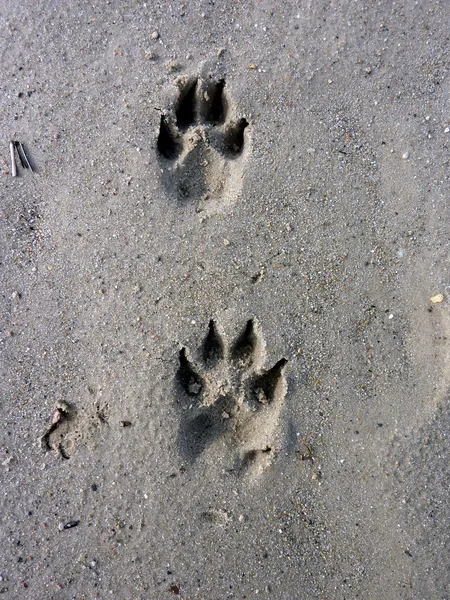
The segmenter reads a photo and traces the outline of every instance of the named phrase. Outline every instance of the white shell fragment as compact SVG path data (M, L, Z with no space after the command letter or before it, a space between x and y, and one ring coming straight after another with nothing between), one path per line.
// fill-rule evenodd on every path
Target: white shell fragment
M444 295L441 293L431 297L430 300L433 304L442 303L444 299Z

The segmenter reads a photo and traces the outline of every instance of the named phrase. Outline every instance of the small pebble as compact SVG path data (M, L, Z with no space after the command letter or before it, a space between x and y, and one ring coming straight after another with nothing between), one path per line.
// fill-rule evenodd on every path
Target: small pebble
M369 67L368 66L365 70L365 71L367 74L371 74L372 73L372 69Z
M447 126L444 130L445 133L449 133L450 132L450 128L448 127Z
M223 242L224 246L228 247L229 245L230 247L230 241L228 239L224 239Z
M155 30L152 34L151 37L154 40L158 40L160 36L159 32Z
M440 303L442 303L444 299L444 295L441 293L431 297L430 300L433 304Z
M76 521L70 521L66 523L61 522L60 524L59 522L58 529L61 531L73 528L79 525L80 521L78 520Z
M170 60L166 62L165 65L166 72L170 74L180 70L180 68L181 68L179 64L173 61Z
M402 159L407 160L409 157L409 152L405 152L402 156Z
M15 290L12 294L12 300L14 300L16 301L20 299L21 297L21 296L20 292L16 291Z

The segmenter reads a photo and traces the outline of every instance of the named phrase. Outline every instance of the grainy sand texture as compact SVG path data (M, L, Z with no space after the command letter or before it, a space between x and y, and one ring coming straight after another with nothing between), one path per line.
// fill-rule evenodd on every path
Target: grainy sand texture
M450 600L449 502L450 268L449 151L450 129L450 3L446 0L405 1L133 0L44 2L0 0L1 95L0 126L1 305L0 496L0 598L40 600L326 600ZM11 152L18 172L13 177Z

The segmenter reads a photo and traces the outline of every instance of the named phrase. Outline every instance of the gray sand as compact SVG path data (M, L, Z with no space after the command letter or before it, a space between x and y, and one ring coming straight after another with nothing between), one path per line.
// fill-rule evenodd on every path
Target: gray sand
M2 61L1 130L1 308L0 593L6 599L224 599L449 600L449 385L450 381L449 246L449 3L445 0L417 2L155 2L134 0L49 2L2 0L0 12ZM16 151L18 177L11 177L8 140L22 141L35 172L23 168Z

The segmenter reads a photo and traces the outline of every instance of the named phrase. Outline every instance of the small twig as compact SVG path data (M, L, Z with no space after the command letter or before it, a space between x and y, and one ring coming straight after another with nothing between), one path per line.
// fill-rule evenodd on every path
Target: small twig
M13 177L16 177L17 175L17 169L15 160L14 149L14 142L12 141L10 141L10 148L11 164L12 168L11 169L11 173Z
M315 461L312 448L306 441L303 441L303 443L307 451L308 452L301 452L300 456L302 461L309 460L313 462Z
M29 168L33 173L33 169L29 161L24 148L21 142L17 141L15 143L22 165L25 168Z
M22 168L27 168L27 164L26 163L25 158L19 146L19 142L15 141L14 144L15 147L17 151L21 164Z

